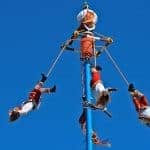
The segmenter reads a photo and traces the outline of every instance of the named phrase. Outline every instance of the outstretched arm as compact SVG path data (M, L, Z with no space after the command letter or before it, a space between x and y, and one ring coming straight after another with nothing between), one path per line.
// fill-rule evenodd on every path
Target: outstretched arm
M42 88L40 89L41 93L52 93L56 92L56 85L55 85L51 88Z
M61 47L62 49L66 49L66 47L72 44L75 39L77 39L80 34L81 33L85 31L86 31L86 30L83 24L81 24L72 34L71 38L64 43Z

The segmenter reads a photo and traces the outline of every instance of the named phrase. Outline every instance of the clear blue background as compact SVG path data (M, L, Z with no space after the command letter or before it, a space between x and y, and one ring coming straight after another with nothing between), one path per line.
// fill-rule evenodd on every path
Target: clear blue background
M76 15L81 9L83 1L79 0L70 1L70 0L61 1L39 0L0 0L0 70L1 68L0 80L0 149L9 150L29 150L33 149L38 150L57 150L61 149L66 150L85 150L85 140L78 124L78 118L82 110L81 103L81 84L79 54L74 53L65 52L56 66L46 84L48 86L57 85L57 94L45 95L42 100L42 104L39 110L35 111L13 123L8 123L8 110L19 104L23 101L27 99L28 93L39 79L41 71L46 73L60 50L60 46L65 40L69 38L72 32L77 28L78 24L76 20ZM149 0L128 0L124 1L116 0L89 0L90 5L97 13L99 17L96 30L98 32L112 37L115 40L109 50L122 70L125 74L130 82L133 82L137 88L144 92L147 97L150 97L150 89L149 78L150 74L149 67L150 61L149 56L150 44L150 4ZM102 138L109 138L112 143L112 150L122 150L131 149L142 150L150 148L150 129L140 124L137 118L136 113L126 86L118 73L104 53L99 59L98 57L98 63L104 68L102 73L104 84L107 86L117 87L119 89L117 93L112 93L112 101L109 107L114 116L111 120L101 112L93 112L93 126ZM103 149L107 149L102 147L94 146L94 150Z

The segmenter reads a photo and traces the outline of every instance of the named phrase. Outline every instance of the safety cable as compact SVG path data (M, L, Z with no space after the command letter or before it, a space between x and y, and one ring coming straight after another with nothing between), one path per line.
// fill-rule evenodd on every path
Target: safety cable
M48 71L47 75L45 76L49 77L56 64L63 53L64 49L62 49L59 53L54 61Z
M122 78L123 79L127 86L129 86L129 83L127 79L117 64L111 55L109 51L108 51L106 46L104 46L105 50L105 54L106 53L108 57L111 61L114 66L119 73Z

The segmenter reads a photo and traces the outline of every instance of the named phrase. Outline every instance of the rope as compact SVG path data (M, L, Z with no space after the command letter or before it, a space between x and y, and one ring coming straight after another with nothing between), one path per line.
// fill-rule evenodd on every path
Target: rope
M101 34L97 32L95 32L93 33L101 38L108 38L106 36Z
M55 66L62 54L64 50L63 48L59 53L56 58L52 64L52 65L48 71L47 75L45 76L49 77Z
M95 41L93 45L94 57L94 64L95 68L97 64L97 60L96 56L97 58L96 53L95 43Z
M81 62L81 82L82 92L82 96L85 96L85 90L84 77L84 73L83 62Z
M108 50L107 50L106 46L104 46L105 50L105 52L110 60L111 60L112 63L119 73L122 78L126 84L128 87L129 85L129 83L127 79L119 67L115 61L112 57Z

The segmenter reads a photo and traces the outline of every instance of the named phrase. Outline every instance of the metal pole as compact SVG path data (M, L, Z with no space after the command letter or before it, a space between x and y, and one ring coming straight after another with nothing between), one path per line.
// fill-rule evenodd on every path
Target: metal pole
M86 110L86 150L93 150L93 144L91 139L93 130L92 129L92 114L91 109L87 107ZM91 102L92 97L91 94L90 82L91 78L90 66L90 62L88 60L84 62L85 74L85 95L88 102Z

